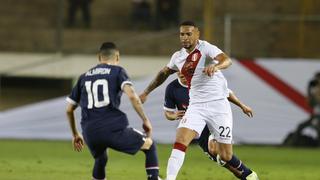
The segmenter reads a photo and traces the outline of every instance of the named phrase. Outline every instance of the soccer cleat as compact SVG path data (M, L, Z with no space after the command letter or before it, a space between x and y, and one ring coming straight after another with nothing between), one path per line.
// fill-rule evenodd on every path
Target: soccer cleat
M259 180L258 176L257 176L256 172L252 171L252 173L247 176L246 179L247 180Z
M226 165L226 162L221 159L219 154L218 156L217 154L216 160L217 158L217 163L218 165L223 167L224 166Z

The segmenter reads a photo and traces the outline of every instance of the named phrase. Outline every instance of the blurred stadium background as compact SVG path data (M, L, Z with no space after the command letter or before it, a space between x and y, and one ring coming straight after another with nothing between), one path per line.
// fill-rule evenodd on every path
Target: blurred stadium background
M165 66L173 52L180 48L177 25L168 24L159 29L156 17L157 0L147 0L150 6L151 18L150 23L144 24L132 19L132 0L93 0L91 4L91 24L89 28L82 25L80 10L78 11L75 27L67 27L68 0L1 0L0 13L0 139L38 139L63 140L71 138L64 112L65 105L64 98L70 91L78 75L97 63L95 52L103 41L113 41L118 44L122 55L122 65L127 69L139 93L155 75L161 67ZM320 1L316 0L247 1L231 0L204 0L200 1L180 0L180 20L192 19L201 26L202 38L220 47L234 59L234 66L225 72L230 87L241 99L255 110L254 120L247 120L237 108L233 107L235 120L234 136L236 144L257 144L280 145L288 134L295 129L297 125L309 117L310 109L306 100L308 83L316 72L320 71ZM174 139L176 123L165 121L162 111L163 98L165 85L155 91L144 106L153 123L155 139L162 143L171 143ZM128 113L132 126L140 129L140 123L127 100L124 96L121 108ZM313 136L315 132L307 132Z

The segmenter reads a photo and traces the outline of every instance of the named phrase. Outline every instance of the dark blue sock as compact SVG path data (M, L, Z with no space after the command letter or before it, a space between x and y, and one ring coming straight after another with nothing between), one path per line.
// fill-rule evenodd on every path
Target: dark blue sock
M232 160L230 160L226 163L228 164L232 167L240 171L241 173L242 171L241 179L245 180L246 177L250 174L251 174L252 171L248 168L234 155L233 155L231 159Z
M97 179L104 179L105 177L105 167L107 163L108 158L107 157L106 153L103 154L99 156L100 157L95 158L95 162L93 170L93 177Z
M156 145L154 141L149 150L143 150L144 154L145 152L146 159L145 164L148 180L156 180L158 179L159 171L158 161Z

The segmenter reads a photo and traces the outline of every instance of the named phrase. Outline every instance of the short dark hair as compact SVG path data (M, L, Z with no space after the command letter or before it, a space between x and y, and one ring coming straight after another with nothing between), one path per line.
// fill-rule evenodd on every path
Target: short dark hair
M180 26L190 26L197 27L197 25L192 21L188 20L186 21L182 21L184 22L180 23Z
M115 44L116 43L110 42L105 42L101 45L100 50L100 51L104 50L108 50L112 49L113 50L117 50L117 48Z
M99 50L99 53L104 56L109 57L115 54L116 51L118 51L118 49L116 45L114 44L116 43L110 42L104 42L101 46Z

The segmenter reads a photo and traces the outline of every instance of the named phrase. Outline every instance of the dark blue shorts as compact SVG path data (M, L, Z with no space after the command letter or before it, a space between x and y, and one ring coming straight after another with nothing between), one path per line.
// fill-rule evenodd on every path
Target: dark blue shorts
M111 148L118 151L132 155L138 152L144 143L145 141L145 136L140 132L132 128L127 128L111 132L105 131L100 130L99 132L89 133L83 133L84 139L86 143L90 150L90 151L94 158L96 158L102 155L103 155L107 148Z

